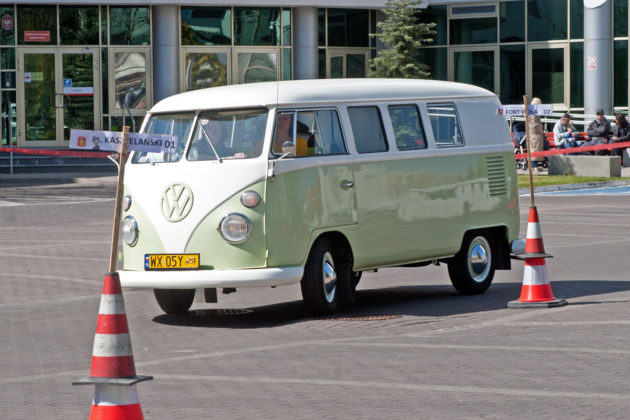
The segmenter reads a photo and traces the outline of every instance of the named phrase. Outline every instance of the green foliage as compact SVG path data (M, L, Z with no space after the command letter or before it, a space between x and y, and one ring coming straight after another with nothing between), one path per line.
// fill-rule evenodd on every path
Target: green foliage
M430 67L419 60L419 48L433 41L432 37L435 35L436 23L421 23L418 18L420 11L419 6L423 0L388 0L385 8L381 10L386 14L387 19L377 24L380 33L369 35L376 38L388 49L379 51L379 55L371 60L370 77L395 78L426 78L430 76Z

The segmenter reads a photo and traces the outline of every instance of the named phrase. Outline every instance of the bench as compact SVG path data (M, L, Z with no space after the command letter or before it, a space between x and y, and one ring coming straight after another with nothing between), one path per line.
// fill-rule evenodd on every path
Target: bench
M559 155L553 155L548 157L548 163L549 175L573 175L582 176L605 177L621 177L621 158L618 156L581 156Z

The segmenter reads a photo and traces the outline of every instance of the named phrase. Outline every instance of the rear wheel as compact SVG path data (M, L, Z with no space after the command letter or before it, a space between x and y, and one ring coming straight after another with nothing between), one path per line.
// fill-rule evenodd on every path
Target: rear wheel
M453 285L459 293L467 295L483 293L487 290L492 282L495 271L495 256L492 236L485 232L470 233L465 236L461 250L448 263L448 270L451 281Z
M301 288L304 302L309 312L315 315L324 315L333 313L337 310L340 299L340 278L339 274L347 270L342 270L343 262L339 260L338 254L328 239L323 238L317 241L313 246L306 264L303 277L301 281Z
M175 314L186 313L192 305L195 294L195 289L154 289L154 294L157 302L163 311L168 314Z

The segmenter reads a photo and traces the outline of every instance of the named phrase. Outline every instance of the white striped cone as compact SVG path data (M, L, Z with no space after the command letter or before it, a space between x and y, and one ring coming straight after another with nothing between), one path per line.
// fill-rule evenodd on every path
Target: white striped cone
M143 420L143 416L142 409L138 397L135 384L130 386L105 384L96 384L94 398L89 420Z
M518 302L538 302L551 301L555 300L550 285L546 267L545 258L536 257L538 258L526 258L525 261L522 290ZM537 210L535 207L530 207L527 230L525 254L544 254L545 252Z
M92 363L90 376L96 378L128 378L136 375L131 343L120 282L118 273L110 273L105 276L93 349Z

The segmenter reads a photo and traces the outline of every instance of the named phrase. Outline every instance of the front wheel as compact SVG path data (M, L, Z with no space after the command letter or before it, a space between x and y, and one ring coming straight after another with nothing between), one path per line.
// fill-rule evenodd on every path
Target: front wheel
M168 314L177 314L186 313L192 305L195 294L195 289L154 289L154 294L157 302L163 311Z
M336 261L335 256L335 250L327 239L321 239L314 244L306 264L303 277L301 281L301 288L304 302L309 312L315 315L325 315L333 313L337 310L339 300L339 284L338 271L337 267L342 265L340 261Z
M464 239L461 250L448 263L448 270L451 281L456 290L460 293L466 295L483 293L487 290L492 282L495 271L495 261L494 248L492 238L487 232L467 234Z

